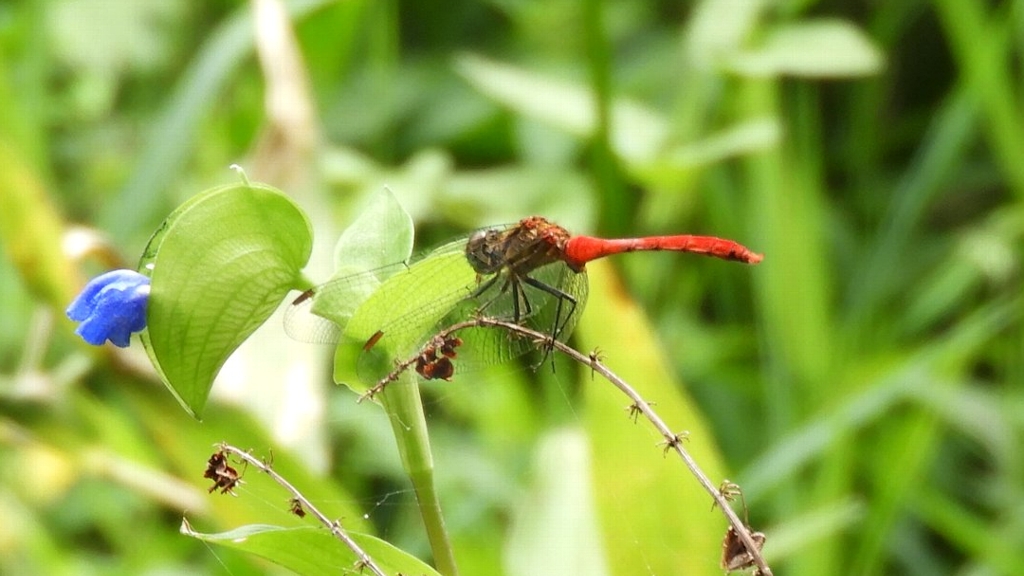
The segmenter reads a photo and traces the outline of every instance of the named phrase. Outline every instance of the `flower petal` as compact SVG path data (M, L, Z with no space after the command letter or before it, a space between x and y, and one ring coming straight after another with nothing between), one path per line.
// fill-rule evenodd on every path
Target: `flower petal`
M107 339L119 347L128 347L131 333L144 329L146 324L146 307L150 290L148 277L131 270L115 270L102 275L89 282L78 297L68 306L67 313L72 320L82 322L75 332L91 345L102 345Z

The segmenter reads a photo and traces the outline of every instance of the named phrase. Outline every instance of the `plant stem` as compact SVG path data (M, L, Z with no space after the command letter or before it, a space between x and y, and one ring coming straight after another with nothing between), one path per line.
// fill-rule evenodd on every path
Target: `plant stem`
M390 420L404 468L413 486L432 552L435 566L445 576L457 576L458 571L449 537L446 530L434 481L432 456L421 399L415 377L407 371L392 381L386 393L381 395L381 402Z
M428 343L427 347L436 346L437 341L445 341L460 330L478 327L491 327L503 329L514 335L531 339L540 347L558 351L601 375L632 400L631 413L641 413L657 429L664 439L665 450L675 451L698 482L711 496L716 507L720 508L751 556L760 576L772 576L772 571L764 559L759 545L753 539L750 529L728 505L736 485L731 483L724 483L722 489L715 486L682 444L686 437L686 433L674 433L635 389L604 365L596 352L586 355L547 335L512 322L483 317L477 317L451 326L437 333ZM408 371L420 352L411 358L397 364L395 369L364 394L359 401L381 394L388 397L392 388L416 388L415 379ZM420 400L417 391L415 399ZM421 500L421 513L424 504Z

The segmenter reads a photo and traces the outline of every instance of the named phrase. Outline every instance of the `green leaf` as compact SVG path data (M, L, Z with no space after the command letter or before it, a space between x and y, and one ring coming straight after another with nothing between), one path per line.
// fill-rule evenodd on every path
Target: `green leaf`
M716 133L710 134L696 141L672 147L644 169L650 171L652 180L664 183L673 177L683 177L697 168L707 166L731 158L763 150L776 145L781 140L782 128L778 119L769 117L761 117L738 123Z
M313 311L337 323L345 333L335 355L335 379L339 382L350 381L356 390L361 379L345 377L359 361L362 344L383 327L384 335L373 353L382 355L385 368L403 344L411 342L450 311L453 304L470 293L451 290L452 283L471 283L475 275L464 256L464 242L453 242L413 266L378 269L379 274L363 275L357 281L339 277L315 296ZM454 554L440 511L440 503L433 477L433 465L423 408L415 378L407 372L378 398L385 408L393 428L402 462L415 491L435 563L445 573L456 573ZM412 220L385 190L343 235L336 251L339 265L347 273L354 267L369 268L408 258L412 243ZM367 285L384 281L366 298ZM402 574L426 574L420 568L408 568ZM409 323L400 320L412 313L417 321ZM399 319L399 324L384 324L387 319ZM360 281L368 275L369 282Z
M151 277L151 293L147 312L148 328L141 336L150 358L167 386L190 414L199 418L216 374L231 353L268 318L295 283L310 254L312 245L311 225L303 212L281 192L264 184L222 186L200 193L173 212L151 239L140 262L140 270Z
M404 261L411 255L414 239L414 231L412 219L399 203L390 189L385 188L370 198L369 205L349 227L342 233L335 247L335 268L351 268L370 270L393 263Z
M533 484L516 507L514 520L506 547L506 557L512 574L584 574L592 576L602 576L610 573L606 561L595 502L591 460L592 449L584 432L577 428L561 428L549 432L541 438L534 455L533 470Z
M391 267L387 265L409 261L414 241L414 229L411 217L400 204L389 189L385 188L370 199L369 204L340 236L335 248L335 273L332 281L319 289L314 298L312 312L335 323L344 332L357 309L374 295L391 274L406 272L405 267ZM364 342L372 332L357 342L349 335L338 344L334 361L336 382L355 382L354 369Z
M387 373L395 360L422 343L423 337L448 315L458 303L469 296L475 283L476 274L469 264L462 249L464 242L456 242L439 248L423 259L395 275L383 284L355 311L344 332L344 342L339 346L335 361L335 381L345 383L358 393L366 391L362 385ZM351 370L351 361L361 350L362 345L380 329L384 334L370 352L359 355L361 382L356 385Z
M313 302L312 312L335 323L343 330L356 308L371 295L395 268L386 268L387 265L407 261L411 254L414 240L413 220L398 202L390 190L386 188L371 198L368 206L341 235L335 247L335 271L332 284L317 292ZM359 276L363 271L372 273Z
M356 565L359 560L353 552L327 530L317 527L305 527L289 528L267 525L247 525L220 534L206 534L195 532L187 522L182 522L181 533L204 541L247 552L264 558L302 575L314 575L344 573L348 569L358 573ZM422 561L397 548L385 541L365 534L349 533L351 537L385 573L392 575L441 576L438 572Z
M683 565L687 575L721 576L717 561L724 529L719 514L710 510L710 497L682 466L655 446L655 434L646 422L634 425L624 412L625 397L604 381L590 381L590 374L581 372L579 378L585 378L585 424L590 443L592 477L604 550L611 574L633 574L636 566L643 566L646 574L676 574ZM657 403L655 410L672 430L691 434L686 449L711 479L725 478L723 460L709 426L697 403L689 396L668 365L670 356L679 352L662 349L648 319L629 297L607 261L588 264L592 299L576 333L579 350L601 350L607 365L649 400Z
M581 138L591 137L597 126L593 93L584 85L565 82L527 70L470 55L465 55L456 60L456 68L465 78L482 92L527 117L536 119ZM613 104L611 139L615 152L630 162L650 161L665 145L669 136L668 127L670 123L656 112L635 102L618 100Z
M817 78L841 78L860 77L878 73L883 66L884 60L881 52L863 32L855 26L845 21L821 19L780 27L770 33L759 48L738 54L728 61L727 67L741 74L760 77L764 76L787 75Z
M758 27L767 8L771 8L768 0L748 0L741 2L729 0L701 0L694 7L684 40L687 53L702 65L712 63L723 54L733 54Z
M161 23L186 15L186 5L172 0L158 0L137 3L111 4L103 0L80 0L54 5L49 20L52 27L51 34L54 55L66 65L94 74L109 75L111 82L118 72L125 70L150 71L166 63L174 53L174 38ZM99 29L105 30L105 34L95 34Z

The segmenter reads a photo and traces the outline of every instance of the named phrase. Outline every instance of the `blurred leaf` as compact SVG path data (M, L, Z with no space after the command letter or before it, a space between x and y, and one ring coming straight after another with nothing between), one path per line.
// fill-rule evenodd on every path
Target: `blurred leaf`
M774 563L798 554L803 550L824 539L833 538L845 530L852 529L864 517L865 507L863 502L855 500L845 500L824 505L816 509L805 512L797 516L789 516L780 524L764 530L768 538L765 549L769 562ZM766 527L755 527L759 530Z
M62 311L72 300L76 291L74 281L76 276L63 250L63 224L57 210L37 174L13 146L0 139L0 238L9 257L24 279L28 287L52 307ZM72 323L63 320L70 329Z
M849 22L838 20L806 21L777 28L769 34L759 48L737 54L727 60L727 65L732 71L751 76L764 76L787 75L816 78L843 78L858 77L876 74L882 67L884 60L881 52L861 30Z
M657 443L663 439L642 419L635 425L627 414L628 399L610 384L583 370L581 375L586 396L586 429L593 446L594 491L598 502L604 544L612 574L630 574L642 565L649 573L676 573L682 565L690 575L721 576L718 563L724 523L719 512L710 511L711 498L674 455L666 458ZM641 310L626 295L608 263L596 262L588 264L592 295L577 332L581 350L599 350L607 365L646 398L665 422L677 432L688 431L690 440L685 447L710 479L727 478L717 446L699 408L670 373L666 357Z
M709 66L722 57L734 53L740 49L750 34L755 30L761 15L770 3L766 0L748 0L741 2L729 0L702 0L696 6L687 28L686 49L701 64Z
M947 550L953 550L977 559L990 569L993 574L1018 574L1024 570L1024 556L1020 555L1019 537L1011 526L1004 527L989 521L947 493L937 490L934 484L915 489L910 503L920 521L925 522L946 540ZM1017 513L1015 518L1018 522L1020 517Z
M505 564L509 576L529 576L539 574L585 574L589 576L601 576L609 573L602 548L590 466L590 448L585 435L578 429L553 430L540 440L534 456L532 486L529 492L521 496L523 501L517 508L506 549Z
M569 229L581 230L591 228L596 209L590 182L582 172L540 168L528 165L511 165L478 170L463 169L453 174L446 182L441 198L445 203L443 209L464 226L479 227L479 214L485 214L489 223L509 223L517 221L525 214L544 214Z
M150 241L140 263L140 270L151 276L152 284L147 314L149 328L142 334L145 347L166 385L189 413L199 418L217 372L230 355L275 310L289 290L295 286L299 272L309 258L312 242L311 229L307 218L296 205L281 192L267 185L227 185L198 194L172 213Z
M481 91L522 115L540 120L581 138L591 137L596 129L595 103L593 94L582 85L561 81L530 71L471 55L463 55L456 60L456 69ZM651 110L633 102L618 101L611 107L611 142L615 152L626 160L645 161L653 157L665 144L669 134L667 121Z
M674 183L687 181L696 169L706 167L730 158L752 153L778 145L782 136L782 128L778 118L758 118L727 127L719 132L708 135L696 141L672 146L646 166L638 169L645 181L670 190ZM678 198L673 196L673 204L678 204Z
M770 449L755 460L743 473L742 482L745 496L750 503L755 503L770 489L798 475L801 469L817 459L841 437L856 431L880 418L895 405L904 400L912 388L928 386L931 382L928 376L910 366L906 373L895 373L885 381L877 382L861 394L846 400L838 409L811 420L774 443Z
M52 5L50 10L52 44L58 56L74 68L88 67L105 76L134 67L150 68L163 63L171 53L173 37L168 34L168 24L184 16L185 3L180 0L149 0L145 2L128 2L112 3L105 0L67 0ZM93 33L100 28L106 30L104 34Z
M916 401L933 409L937 414L949 427L960 431L967 437L974 439L989 453L991 458L1006 461L1011 461L1015 451L1014 432L1004 406L997 397L987 390L966 388L938 387L933 386L926 389L915 388L912 392Z
M343 572L347 569L357 572L361 571L357 564L360 560L349 548L323 527L307 527L289 528L266 525L248 525L220 534L203 534L194 531L188 523L183 521L181 528L183 534L208 542L237 549L262 557L303 575L319 576L323 574ZM349 535L384 572L393 576L400 573L406 575L441 576L438 572L422 561L406 553L383 540L365 534L349 533Z
M111 233L117 240L124 241L159 218L165 191L173 180L180 177L180 169L195 147L194 137L207 113L218 100L218 96L238 66L248 58L253 47L253 28L247 3L236 14L219 25L210 35L181 76L173 79L173 86L162 109L150 119L145 141L138 153L131 177L115 198L105 206L101 218L101 227ZM297 19L336 0L297 0L286 4L290 14ZM123 206L131 206L133 210L125 210Z
M766 148L777 144L781 137L781 128L778 118L758 118L729 127L718 133L712 134L695 142L674 147L667 152L665 161L678 169L689 169L714 163L732 157Z
M762 149L777 143L781 131L775 118L760 118L739 123L709 137L682 145L672 145L669 120L651 109L634 102L620 100L613 103L611 115L611 143L616 153L626 161L630 170L645 177L646 181L666 185L666 171L671 176L733 156ZM529 71L466 54L455 62L458 70L481 91L529 119L535 119L582 139L591 137L596 129L595 104L593 96L584 86L556 80Z
M941 0L933 4L946 33L946 40L953 57L953 62L967 91L979 103L986 120L981 126L985 132L990 149L1007 183L1019 199L1024 191L1024 165L1019 161L1024 152L1024 140L1018 127L1024 124L1024 111L1021 107L1018 86L1019 72L1012 63L1020 42L1018 32L1008 9L1018 10L1017 4L1001 6L990 17L988 5ZM1016 47L1007 43L1007 38L1018 38Z

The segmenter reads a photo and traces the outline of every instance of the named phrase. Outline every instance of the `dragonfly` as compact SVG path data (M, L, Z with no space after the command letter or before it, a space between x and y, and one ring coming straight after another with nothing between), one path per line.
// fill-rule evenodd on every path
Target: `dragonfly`
M735 241L710 236L678 235L615 239L576 235L544 217L531 216L511 225L483 229L439 247L411 265L401 264L384 270L338 278L300 294L285 312L285 330L294 339L309 342L334 343L344 340L361 347L356 370L362 381L374 382L391 372L397 360L417 354L416 369L422 378L449 380L455 372L457 355L458 370L508 361L538 347L536 343L520 338L516 339L495 328L478 327L460 331L458 338L430 341L440 330L480 316L510 321L563 341L570 336L585 306L587 295L586 263L611 255L636 251L672 251L687 252L755 265L764 258Z

